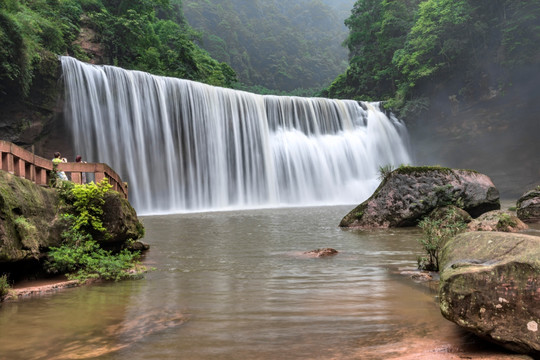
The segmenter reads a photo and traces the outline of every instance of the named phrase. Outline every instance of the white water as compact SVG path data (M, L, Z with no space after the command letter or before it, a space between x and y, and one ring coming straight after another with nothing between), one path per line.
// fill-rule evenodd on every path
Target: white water
M61 57L65 87L65 117L72 130L75 151L87 161L108 163L129 185L130 200L138 212L145 214L286 206L353 204L364 201L376 188L379 167L387 164L396 165L410 162L405 126L393 117L389 118L373 103L315 98L264 96L211 86L186 80L156 76L136 71L127 71L117 67L88 65L69 57Z

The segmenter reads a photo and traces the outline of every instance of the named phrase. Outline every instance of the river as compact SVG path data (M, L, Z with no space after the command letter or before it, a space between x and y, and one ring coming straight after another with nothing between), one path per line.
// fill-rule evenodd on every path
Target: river
M113 283L103 283L61 291L53 295L2 304L0 311L0 359L195 359L389 359L424 350L446 353L475 342L440 315L436 302L436 292L424 283L418 283L400 274L401 269L414 269L421 250L417 240L420 233L415 228L372 231L342 230L336 226L352 206L268 209L228 212L214 212L142 217L147 232L145 241L152 245L143 260L152 269L143 279ZM340 253L330 258L312 258L305 256L303 252L324 247L336 248Z

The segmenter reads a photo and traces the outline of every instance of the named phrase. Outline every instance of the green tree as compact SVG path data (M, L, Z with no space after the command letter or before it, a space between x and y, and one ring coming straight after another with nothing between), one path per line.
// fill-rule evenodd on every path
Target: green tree
M349 48L349 67L344 75L337 78L326 91L326 96L337 97L345 97L366 100L386 100L392 97L396 90L396 81L399 76L399 71L392 61L395 51L401 48L413 23L416 8L418 1L380 0L361 0L356 2L350 17L344 22L350 29L349 35L344 44Z
M466 50L470 49L470 37L464 35L471 30L472 14L473 10L466 0L428 0L420 4L417 21L410 31L404 48L396 51L393 61L401 71L404 79L400 84L399 95L405 97L412 88L433 78L433 76L442 72L449 74Z

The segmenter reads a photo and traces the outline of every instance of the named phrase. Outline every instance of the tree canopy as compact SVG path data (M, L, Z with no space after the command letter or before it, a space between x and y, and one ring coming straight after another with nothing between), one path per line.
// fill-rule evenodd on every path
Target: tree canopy
M192 0L183 0L186 20L201 33L200 44L214 57L231 65L238 75L240 82L246 85L245 90L260 91L264 88L277 92L281 90L289 92L300 89L311 90L304 92L313 94L314 89L320 90L346 68L347 53L340 43L346 38L346 27L342 24L354 0L326 1L316 0L295 0L291 1L275 0L210 0L206 1Z
M358 0L355 4L351 16L345 21L350 31L345 43L350 53L348 70L341 75L324 91L324 96L386 101L386 105L398 110L405 117L429 106L429 94L438 87L444 86L450 92L466 100L467 96L486 88L510 85L512 76L520 67L539 66L540 57L540 32L540 1L494 0Z
M91 29L95 34L93 41L101 44L105 51L103 62L131 69L146 71L159 75L174 76L204 82L209 84L229 87L236 82L236 75L230 66L214 59L204 50L193 42L197 35L185 22L181 0L19 0L3 0L0 4L0 94L17 96L21 95L26 96L35 75L45 58L68 54L84 61L90 59L77 40L83 29Z

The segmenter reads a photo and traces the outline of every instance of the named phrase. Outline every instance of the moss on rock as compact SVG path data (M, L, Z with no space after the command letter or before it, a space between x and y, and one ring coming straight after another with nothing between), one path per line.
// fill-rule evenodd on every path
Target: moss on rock
M66 223L61 221L62 201L57 190L36 185L30 181L0 170L0 268L5 271L17 263L28 261L36 261L43 257L51 246L59 246L62 242L61 234L65 229ZM104 225L109 236L96 240L105 244L110 248L120 248L127 247L132 240L140 239L144 234L144 228L128 201L115 191L108 191L103 208Z
M340 221L340 227L363 228L377 228L411 226L415 226L417 222L423 218L436 208L451 205L461 207L473 217L476 217L487 211L500 209L499 194L489 177L472 170L461 170L435 166L403 166L387 174L375 192L364 202L355 208Z
M536 358L540 355L540 338L537 331L526 324L540 323L540 309L538 305L538 297L540 293L540 237L527 235L497 232L468 232L459 235L446 243L441 252L441 269L439 295L441 312L448 319L479 336L486 338L511 350L532 355Z

